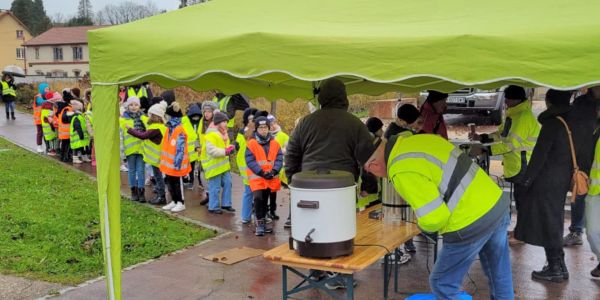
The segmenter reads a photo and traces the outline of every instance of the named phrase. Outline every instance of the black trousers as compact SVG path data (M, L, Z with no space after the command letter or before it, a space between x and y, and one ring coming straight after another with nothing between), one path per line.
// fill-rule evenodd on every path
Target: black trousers
M256 219L259 220L264 219L268 210L268 200L271 193L270 189L263 189L265 190L261 190L255 191L253 192L254 200L254 207Z
M563 259L564 257L564 252L563 248L552 248L544 247L545 253L548 261L550 261L554 259L556 260Z
M172 199L175 203L184 203L182 196L181 189L181 185L180 183L181 177L178 177L166 175L165 180L165 182L167 186Z
M64 140L60 140L60 144L61 160L63 161L67 161L70 159L71 153L70 143L70 139L62 139Z
M276 211L277 207L277 192L275 191L271 191L269 195L269 199L268 206L269 212L273 213Z
M193 161L195 162L191 162L191 170L187 177L185 179L184 177L184 182L193 184L195 180L194 177L194 170L198 170L197 171L198 176L197 176L200 188L201 187L203 187L201 177L201 169L200 171L201 166L199 161Z

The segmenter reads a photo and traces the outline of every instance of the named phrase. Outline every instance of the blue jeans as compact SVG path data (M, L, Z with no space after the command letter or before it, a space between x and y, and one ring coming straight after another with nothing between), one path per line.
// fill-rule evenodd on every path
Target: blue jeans
M143 156L140 154L133 154L126 157L126 159L129 171L128 172L128 177L129 185L131 188L135 187L140 188L144 188L145 178L145 164L143 160Z
M5 106L6 114L13 113L14 115L15 109L15 101L11 101L9 102L5 102Z
M222 207L232 207L232 201L231 196L232 182L231 175L229 171L228 171L208 179L209 197L209 210L216 210Z
M162 172L160 171L159 167L152 166L153 175L155 179L156 184L155 185L156 191L159 196L164 196L165 194L165 184Z
M243 221L251 221L253 202L253 194L251 190L249 185L244 185L245 187L242 199L242 206L241 217Z
M489 281L490 293L490 299L514 299L510 257L506 231L510 222L508 212L497 228L492 232L471 243L444 243L429 279L431 288L437 299L460 299L460 293L463 280L474 260L479 256L482 267Z
M584 222L585 210L585 199L587 195L581 195L576 197L576 201L570 204L571 206L571 224L568 231L572 232L583 233Z

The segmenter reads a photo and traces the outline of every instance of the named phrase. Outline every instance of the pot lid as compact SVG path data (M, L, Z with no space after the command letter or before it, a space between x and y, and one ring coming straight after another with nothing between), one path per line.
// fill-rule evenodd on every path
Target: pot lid
M332 170L324 169L319 169L321 170L306 171L295 174L290 185L292 188L313 189L330 189L351 187L355 185L353 173L345 171Z

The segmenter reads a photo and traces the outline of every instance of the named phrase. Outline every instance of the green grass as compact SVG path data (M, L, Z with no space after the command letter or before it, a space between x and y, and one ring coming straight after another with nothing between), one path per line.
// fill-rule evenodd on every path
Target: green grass
M99 228L99 214L96 184L87 176L53 161L26 151L0 138L0 273L10 274L64 284L75 284L103 275L103 264L102 245ZM123 267L143 262L197 243L202 240L215 236L214 232L169 216L144 206L122 199L122 257Z

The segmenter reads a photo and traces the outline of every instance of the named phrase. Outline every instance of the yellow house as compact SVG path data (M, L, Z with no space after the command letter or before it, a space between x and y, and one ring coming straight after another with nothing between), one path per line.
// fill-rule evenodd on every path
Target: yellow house
M6 10L0 10L0 70L9 65L16 65L26 70L27 65L24 45L22 44L33 38L27 27L12 13Z

